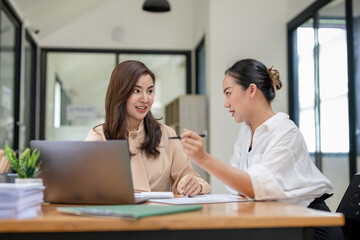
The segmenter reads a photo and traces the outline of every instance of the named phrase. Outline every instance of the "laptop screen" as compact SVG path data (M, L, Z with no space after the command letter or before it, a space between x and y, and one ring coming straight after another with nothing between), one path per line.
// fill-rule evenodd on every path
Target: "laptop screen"
M130 158L128 144L126 140L116 140L91 142L81 141L54 141L37 140L29 142L31 149L37 149L41 152L39 159L42 163L40 167L41 172L39 176L42 178L45 186L45 202L58 203L87 204L130 204L135 203L130 166Z

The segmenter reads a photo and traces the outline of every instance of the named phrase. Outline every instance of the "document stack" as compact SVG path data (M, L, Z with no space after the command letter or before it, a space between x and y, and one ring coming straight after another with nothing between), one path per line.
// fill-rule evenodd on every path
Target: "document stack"
M0 219L4 219L13 218L22 219L38 217L41 213L41 205L43 201L44 196L43 191L45 187L41 184L37 183L0 183Z

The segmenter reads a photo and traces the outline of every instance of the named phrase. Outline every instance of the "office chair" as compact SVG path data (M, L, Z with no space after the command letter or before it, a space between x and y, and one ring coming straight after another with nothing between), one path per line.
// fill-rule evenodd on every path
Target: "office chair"
M340 203L336 211L336 212L340 212L344 214L345 218L345 226L342 227L343 232L346 240L351 239L359 239L360 233L360 174L358 173L353 176L353 177Z

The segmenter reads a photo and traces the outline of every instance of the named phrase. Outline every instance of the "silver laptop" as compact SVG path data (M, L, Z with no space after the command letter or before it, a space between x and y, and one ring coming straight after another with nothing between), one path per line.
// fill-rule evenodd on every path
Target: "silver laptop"
M130 167L130 158L128 144L126 140L118 140L90 142L82 141L57 141L35 140L30 142L31 149L37 149L41 152L39 158L42 162L40 168L41 172L39 176L43 179L44 185L46 186L44 200L45 202L58 203L85 204L132 204L142 202L147 198L139 198L135 200Z

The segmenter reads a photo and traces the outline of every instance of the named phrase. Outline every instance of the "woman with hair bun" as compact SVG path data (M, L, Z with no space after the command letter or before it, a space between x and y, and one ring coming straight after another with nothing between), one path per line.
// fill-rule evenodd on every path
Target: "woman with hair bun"
M275 113L271 106L271 102L275 97L276 93L282 86L278 71L272 68L268 68L259 61L252 59L245 59L237 62L225 72L222 87L225 98L224 107L229 109L230 113L236 122L242 124L235 146L230 166L212 156L205 151L203 139L193 132L185 129L181 136L181 141L184 151L194 162L225 183L231 192L242 195L255 200L277 200L321 210L330 211L324 200L329 197L333 187L331 182L318 170L311 160L303 137L296 125L290 120L288 115L281 112ZM315 234L317 239L341 239L341 228L331 227L333 228L317 228Z

